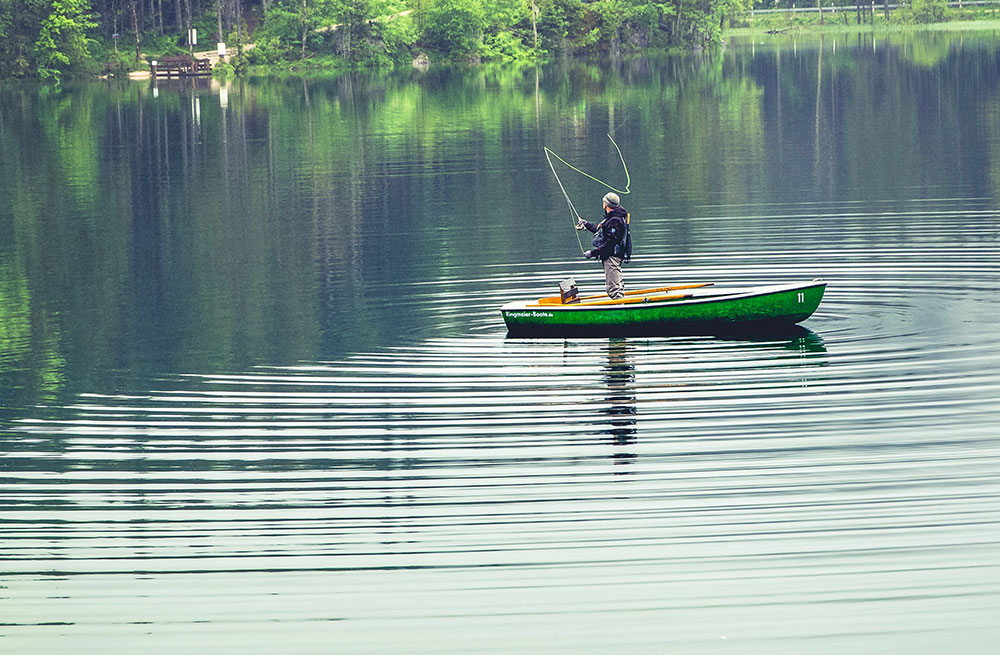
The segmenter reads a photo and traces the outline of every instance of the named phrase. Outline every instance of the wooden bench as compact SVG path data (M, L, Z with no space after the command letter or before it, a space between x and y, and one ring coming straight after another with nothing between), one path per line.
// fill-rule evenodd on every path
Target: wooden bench
M194 59L184 56L173 56L171 57L163 57L157 60L151 61L151 72L154 77L189 76L208 75L212 72L209 59Z

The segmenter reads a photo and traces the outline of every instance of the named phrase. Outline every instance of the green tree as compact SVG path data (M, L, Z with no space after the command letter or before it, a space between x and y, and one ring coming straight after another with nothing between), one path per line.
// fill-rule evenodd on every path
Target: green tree
M337 0L330 5L337 25L335 32L336 52L348 61L356 62L372 58L374 46L372 42L372 28L376 17L374 0Z
M945 20L949 11L948 8L947 0L913 0L910 4L910 12L913 22L920 23L925 23L940 22Z
M408 58L409 48L416 39L409 16L401 16L402 6L390 0L281 0L271 4L254 33L255 48L247 54L251 64L277 64L284 61L317 57L318 65L336 65L336 60L357 64L390 64L395 60Z
M97 23L93 21L88 0L52 0L50 13L41 23L38 38L34 45L38 74L43 79L51 79L58 83L63 73L87 61L90 57L87 32L97 27Z
M423 37L428 46L453 56L479 54L483 40L483 33L486 26L486 14L480 0L437 0L433 6L426 12Z
M8 45L12 39L11 35L13 30L13 17L10 0L0 0L0 76L2 76L3 70L3 63L9 60Z
M45 0L0 0L0 75L18 77L34 74L33 63L34 57L32 49L38 34L38 29L42 20L50 11L49 3Z
M489 59L511 60L529 58L535 45L531 29L531 0L483 0L483 8L488 21L484 29L484 41L483 56Z
M574 39L580 36L580 29L584 8L582 0L540 0L537 26L542 49L569 50Z
M511 30L521 26L526 26L530 20L530 0L482 0L482 6L489 24L487 28L492 31Z
M602 0L588 6L589 22L590 28L584 40L584 44L588 50L596 50L600 52L606 52L619 49L620 39L620 30L627 15L629 7L621 0Z

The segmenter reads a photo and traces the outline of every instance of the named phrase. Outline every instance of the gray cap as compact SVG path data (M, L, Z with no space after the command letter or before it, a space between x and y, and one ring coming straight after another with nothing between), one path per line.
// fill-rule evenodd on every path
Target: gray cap
M620 202L620 199L618 195L612 192L608 192L603 198L603 203L607 206L613 208L618 206Z

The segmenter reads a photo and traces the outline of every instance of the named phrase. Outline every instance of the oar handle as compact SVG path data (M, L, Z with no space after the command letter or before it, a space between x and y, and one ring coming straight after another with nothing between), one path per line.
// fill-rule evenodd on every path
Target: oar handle
M701 283L660 287L625 292L625 296L640 295L645 295L654 293L711 286L715 283L710 282L708 283ZM563 304L561 296L554 296L540 298L537 304ZM577 296L577 300L591 300L606 297L606 294L593 294L595 295Z

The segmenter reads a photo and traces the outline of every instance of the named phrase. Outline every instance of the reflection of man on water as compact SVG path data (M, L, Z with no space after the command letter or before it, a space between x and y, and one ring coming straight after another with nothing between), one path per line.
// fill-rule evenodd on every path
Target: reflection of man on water
M636 415L634 383L634 368L627 350L627 340L622 338L609 339L608 362L604 369L604 379L608 390L607 405L601 412L611 417L610 427L607 431L612 437L612 443L618 447L636 443ZM637 458L636 454L618 450L614 455L615 464L624 464L632 462Z

